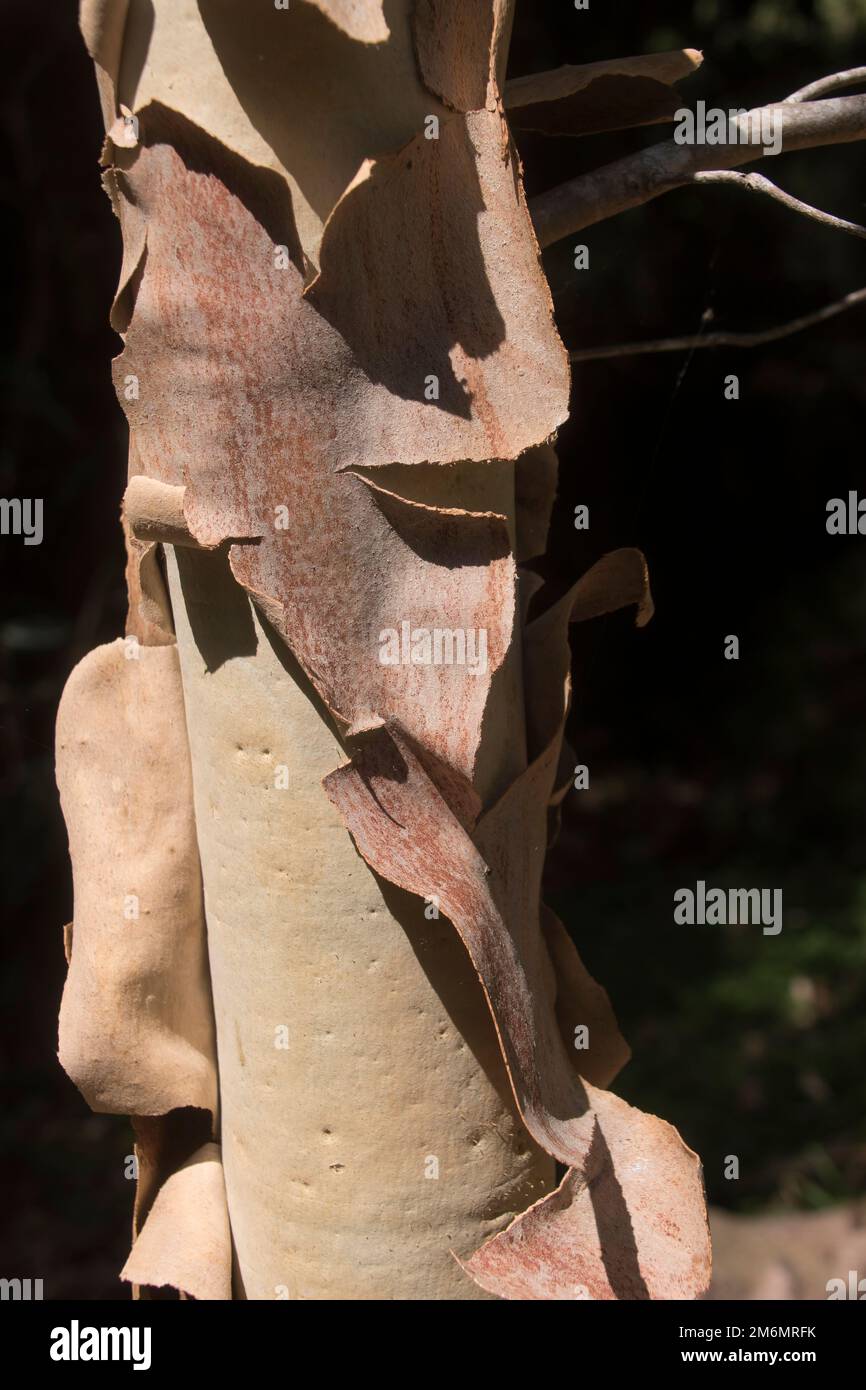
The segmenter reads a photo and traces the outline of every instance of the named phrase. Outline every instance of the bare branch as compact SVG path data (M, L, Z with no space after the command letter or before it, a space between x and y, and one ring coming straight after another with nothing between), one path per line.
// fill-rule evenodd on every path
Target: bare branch
M762 144L684 145L671 140L650 147L553 188L531 200L529 205L540 246L545 247L586 227L647 202L678 187L694 183L696 174L706 170L728 169L760 159L764 153ZM782 131L782 152L850 142L866 138L866 96L859 95L793 104L778 103L749 112L730 124L744 135L769 121Z
M839 90L866 82L866 67L859 67L827 76L816 81L798 90L786 98L784 104L798 103L823 96L830 92Z
M866 238L866 228L860 225L837 217L800 200L780 188L771 181L758 173L745 174L733 171L718 171L696 173L693 182L698 183L732 183L742 188L768 196L794 211L826 226L845 231L862 238Z
M782 325L756 332L728 332L724 331L610 346L606 348L594 348L569 352L571 361L578 362L608 359L629 356L723 347L750 348L763 345L794 334L824 322L866 301L866 287L847 294L843 299Z

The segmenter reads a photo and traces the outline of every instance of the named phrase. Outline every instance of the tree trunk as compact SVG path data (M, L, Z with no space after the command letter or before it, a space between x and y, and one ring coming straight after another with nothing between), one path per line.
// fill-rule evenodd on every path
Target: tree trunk
M218 1045L223 1159L240 1289L250 1298L483 1298L449 1252L467 1256L553 1185L553 1161L531 1142L516 1113L492 1023L469 958L448 921L425 918L423 902L377 878L359 856L320 782L343 759L340 745L314 691L278 638L230 577L224 555L177 549L170 576L190 740Z
M651 615L645 564L637 551L614 552L553 603L523 563L543 550L556 485L552 438L567 414L569 378L500 96L511 10L506 0L293 0L289 9L268 0L84 0L81 24L96 64L107 130L105 183L124 233L124 260L112 321L125 340L114 378L130 424L130 477L125 500L130 610L127 640L90 656L64 698L62 730L103 722L123 739L60 737L60 771L76 877L76 919L60 1055L92 1104L136 1116L142 1168L129 1280L140 1286L171 1284L194 1297L229 1297L230 1228L236 1298L692 1298L707 1285L709 1254L699 1163L670 1127L627 1106L605 1088L627 1055L606 998L539 897L544 851L572 776L562 738L568 697L568 624L630 604ZM108 778L120 853L99 862L92 817ZM101 1033L80 1027L97 989L116 1000ZM206 934L209 971L176 968L178 939L199 963ZM136 1026L120 1067L112 1042L128 1011ZM159 834L169 812L185 838ZM165 1077L153 1060L170 1043Z

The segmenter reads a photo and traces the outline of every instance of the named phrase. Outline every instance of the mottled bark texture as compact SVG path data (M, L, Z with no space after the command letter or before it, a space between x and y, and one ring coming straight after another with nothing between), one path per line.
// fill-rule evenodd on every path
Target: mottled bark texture
M641 624L652 614L645 565L638 551L613 552L553 603L524 564L543 550L557 476L552 441L568 410L569 376L500 94L511 14L506 0L226 0L84 0L81 25L96 66L106 126L104 181L123 231L124 259L111 321L125 340L114 377L130 427L130 476L124 506L130 604L127 638L94 653L72 674L58 720L59 780L70 833L76 900L70 972L61 1021L61 1059L92 1105L136 1116L141 1167L134 1247L123 1275L140 1288L169 1285L200 1298L689 1298L706 1288L710 1257L699 1161L665 1122L635 1111L606 1089L628 1055L605 995L540 897L542 862L570 776L563 735L568 698L568 624L633 604ZM689 53L574 70L556 94L569 105L560 121L540 89L511 94L530 122L609 127L665 118L673 80L700 60Z

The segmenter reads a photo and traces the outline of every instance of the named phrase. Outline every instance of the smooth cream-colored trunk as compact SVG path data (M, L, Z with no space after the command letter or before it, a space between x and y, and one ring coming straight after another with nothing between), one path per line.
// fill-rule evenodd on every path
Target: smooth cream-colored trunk
M515 1113L491 1019L471 963L450 922L426 918L423 903L376 879L356 849L321 787L321 781L344 757L306 681L230 576L223 556L178 549L168 563L191 750L218 1044L223 1160L237 1263L237 1295L257 1299L486 1298L449 1252L467 1255L553 1185L553 1161L534 1146Z
M346 757L300 669L230 575L225 554L179 549L167 555L191 752L218 1045L221 1143L236 1262L235 1296L257 1299L486 1298L450 1253L466 1256L554 1185L554 1161L535 1147L518 1119L484 996L467 954L449 921L426 915L423 903L378 880L358 853L320 783ZM391 36L376 71L348 68L364 46L350 43L310 7L299 7L285 32L299 37L273 62L274 24L267 22L265 49L229 6L184 0L130 1L118 69L117 100L136 110L152 99L179 110L246 158L287 178L305 253L316 263L322 222L364 158L401 146L441 107L419 81L411 43L409 2L387 6ZM486 727L477 790L488 800L525 766L525 750L505 725L522 729L518 642ZM513 518L513 468L490 469L491 505Z
M111 320L126 341L113 375L132 430L125 508L130 606L127 641L98 649L71 676L58 721L58 774L76 877L76 916L59 1038L64 1065L95 1108L135 1115L140 1165L134 1248L121 1276L145 1290L170 1286L193 1298L471 1298L696 1297L706 1289L710 1260L699 1161L671 1127L604 1090L628 1054L603 991L589 978L560 925L537 902L551 809L568 785L559 755L568 691L568 625L636 604L640 625L652 614L644 556L630 548L605 555L560 598L524 623L539 576L516 565L543 549L556 466L549 442L566 416L569 379L500 101L510 0L291 0L82 0L82 27L96 66L107 129L105 185L124 232L124 260ZM474 659L428 647L440 625L483 635ZM420 614L419 649L395 664L382 639ZM158 546L166 550L173 616L159 575ZM557 1190L552 1154L568 1169Z

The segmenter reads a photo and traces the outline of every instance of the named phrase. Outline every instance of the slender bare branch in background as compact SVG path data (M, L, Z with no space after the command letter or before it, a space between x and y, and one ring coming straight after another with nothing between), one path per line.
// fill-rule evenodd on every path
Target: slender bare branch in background
M758 173L746 174L734 171L699 172L694 179L694 183L732 183L746 190L768 196L794 211L825 226L844 231L862 238L866 238L866 227L837 217L800 200L780 188L771 181Z
M616 345L606 347L572 351L569 356L572 362L592 361L630 356L723 347L750 348L763 345L797 333L826 321L866 301L866 286L812 313L801 316L785 324L761 331L747 332L726 331Z
M784 104L798 103L821 97L832 91L838 91L851 86L866 83L866 67L860 67L829 75L814 82L796 91L786 98Z
M761 144L686 145L670 140L635 153L555 187L533 198L529 206L539 242L542 247L615 215L641 205L676 188L695 184L697 174L707 170L730 169L762 158L763 148ZM782 131L782 152L857 141L866 138L866 96L859 95L793 104L777 103L749 112L731 124L744 129L758 129L768 121Z

